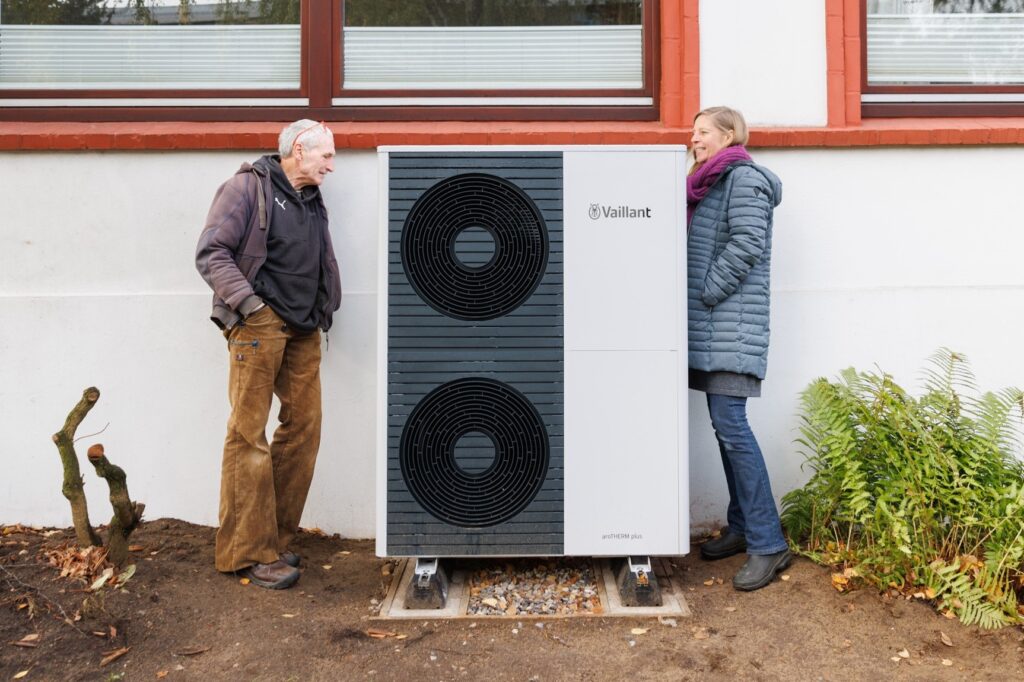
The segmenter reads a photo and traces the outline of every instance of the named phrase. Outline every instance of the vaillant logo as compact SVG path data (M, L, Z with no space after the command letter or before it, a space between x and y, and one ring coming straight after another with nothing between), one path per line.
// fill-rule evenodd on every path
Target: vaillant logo
M643 218L648 219L652 217L652 212L650 207L639 207L624 205L614 206L595 203L590 203L588 215L593 220L597 220L603 217L619 219L625 218L630 219L638 219Z

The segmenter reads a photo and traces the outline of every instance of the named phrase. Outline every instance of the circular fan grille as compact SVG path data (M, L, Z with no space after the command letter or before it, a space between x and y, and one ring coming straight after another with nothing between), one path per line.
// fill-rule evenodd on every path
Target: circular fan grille
M526 397L507 384L487 379L458 379L434 389L418 403L408 418L400 441L400 463L403 476L412 494L424 509L439 519L458 526L483 527L499 524L519 514L536 496L546 477L549 461L548 437L540 415ZM493 461L484 469L462 469L456 457L456 447L465 436L486 436L493 444Z
M548 237L545 222L534 202L512 183L492 175L473 173L453 176L437 183L419 198L408 215L402 232L401 251L403 265L413 287L428 304L443 314L462 320L491 320L514 310L533 293L544 274L548 257ZM493 249L486 262L466 264L456 243L464 232L482 231L488 235L486 249Z

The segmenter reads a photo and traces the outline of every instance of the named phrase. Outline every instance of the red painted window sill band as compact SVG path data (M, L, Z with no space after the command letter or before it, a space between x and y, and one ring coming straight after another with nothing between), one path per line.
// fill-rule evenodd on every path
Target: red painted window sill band
M361 123L339 122L331 125L338 149L371 149L386 145L459 145L688 144L690 132L686 127L667 127L659 123L572 122L542 123L528 122ZM0 151L31 150L274 150L282 123L90 123L0 122ZM1000 118L870 119L857 126L821 128L787 127L753 128L749 146L767 148L1024 144L1024 118Z

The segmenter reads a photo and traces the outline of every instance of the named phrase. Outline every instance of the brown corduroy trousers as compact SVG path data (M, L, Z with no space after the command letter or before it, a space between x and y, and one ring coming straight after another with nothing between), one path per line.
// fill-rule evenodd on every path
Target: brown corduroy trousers
M256 563L273 563L296 534L313 474L321 434L320 331L304 333L291 330L267 305L241 324L226 332L230 357L229 394L231 409L223 455L219 517L220 525L216 537L215 563L218 571L236 571ZM268 444L266 431L273 395L277 395L281 406L272 442Z

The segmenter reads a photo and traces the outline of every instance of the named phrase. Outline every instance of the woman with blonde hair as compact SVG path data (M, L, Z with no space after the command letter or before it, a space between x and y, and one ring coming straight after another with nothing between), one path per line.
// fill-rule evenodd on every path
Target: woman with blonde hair
M781 526L762 453L746 418L746 399L759 396L766 370L769 335L769 282L773 210L781 201L781 181L771 171L754 163L747 151L748 129L741 113L725 106L703 109L694 119L691 153L693 163L687 178L689 380L690 388L704 392L723 463L729 494L727 524L720 536L701 545L702 559L717 560L746 551L748 559L732 581L738 590L756 590L769 584L792 560Z

